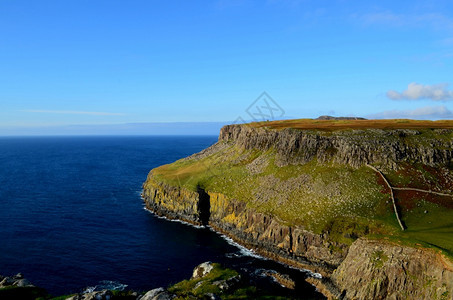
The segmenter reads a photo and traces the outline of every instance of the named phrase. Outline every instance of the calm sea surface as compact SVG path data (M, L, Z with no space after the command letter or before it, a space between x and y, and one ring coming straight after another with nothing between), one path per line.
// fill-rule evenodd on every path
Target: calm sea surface
M297 279L297 294L303 297L319 297L312 287L304 283L305 273L285 267L273 262L252 257L208 229L198 229L187 225L158 218L144 210L140 195L142 183L151 169L197 152L215 142L217 138L213 136L173 137L156 137L5 137L0 139L0 275L11 275L20 272L34 284L45 288L54 295L65 294L82 291L86 287L128 288L142 290L168 285L191 276L192 269L199 263L210 260L253 274L252 279L257 285L279 291L280 287L268 278L262 276L263 270L273 269L290 274Z

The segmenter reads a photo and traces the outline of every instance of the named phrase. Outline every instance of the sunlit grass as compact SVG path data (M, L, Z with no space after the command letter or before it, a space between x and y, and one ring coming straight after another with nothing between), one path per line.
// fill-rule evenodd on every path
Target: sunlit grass
M349 129L432 129L441 128L439 129L453 128L453 120L441 120L437 121L421 120L399 119L360 120L327 120L305 119L294 119L292 120L282 120L266 122L257 122L248 124L249 126L256 127L263 127L275 129L293 128L296 129L313 129L327 131L331 131Z

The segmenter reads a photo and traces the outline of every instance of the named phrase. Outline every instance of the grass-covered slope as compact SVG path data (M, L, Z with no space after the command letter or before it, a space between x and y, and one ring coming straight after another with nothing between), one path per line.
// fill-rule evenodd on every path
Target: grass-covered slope
M401 169L397 171L389 171L387 176L396 188L415 188L412 190L395 190L395 196L399 204L401 216L407 226L407 230L397 235L406 241L418 243L442 249L452 257L453 255L453 196L445 196L429 193L417 191L416 189L421 189L433 191L443 191L447 194L453 194L453 173L451 169L445 168L434 168L418 163L412 165L408 164L403 165Z
M318 164L315 160L304 165L277 167L274 163L274 155L271 150L263 154L259 151L242 151L234 146L229 146L207 157L200 159L185 159L154 169L153 173L155 177L172 185L179 185L194 191L199 184L206 190L223 194L230 198L239 199L246 202L250 206L261 212L271 214L290 225L302 225L308 229L320 233L341 220L351 223L363 224L368 227L370 220L376 220L380 217L388 218L391 224L392 213L388 204L385 200L386 196L380 192L382 188L378 185L376 175L372 171L365 167L356 170L340 165L330 165ZM389 216L385 215L388 210Z
M155 180L194 191L200 186L210 192L220 193L231 199L239 199L257 211L271 215L284 224L300 226L315 233L329 233L329 238L339 242L349 244L361 235L393 240L416 246L435 247L452 257L453 251L453 197L411 190L394 190L400 217L408 229L401 231L395 216L389 190L380 175L364 164L354 165L336 162L334 158L338 151L346 151L330 146L324 149L317 147L316 151L323 151L321 163L317 158L320 154L310 153L309 159L301 163L281 163L281 148L278 152L276 147L261 147L259 138L256 147L246 147L234 140L221 139L218 143L200 154L154 169L152 173ZM333 130L341 135L345 131L361 129L350 142L352 149L360 148L364 151L375 151L367 146L362 146L356 136L363 135L368 142L377 134L377 138L391 141L388 152L398 144L404 145L394 151L411 151L411 146L427 153L427 159L410 156L389 166L375 164L384 174L393 187L423 189L453 194L453 174L451 162L451 146L452 132L433 131L432 128L453 128L453 121L436 122L399 120L372 121L368 120L328 120L290 120L275 122L252 123L251 128L261 127L267 132L284 128L309 129L310 135L330 136ZM436 153L429 159L431 149L443 154L442 165L436 165ZM391 131L398 128L417 128L417 132L409 134ZM304 155L303 149L293 155ZM341 146L348 140L342 136ZM394 157L402 157L397 152ZM376 127L381 129L376 134Z

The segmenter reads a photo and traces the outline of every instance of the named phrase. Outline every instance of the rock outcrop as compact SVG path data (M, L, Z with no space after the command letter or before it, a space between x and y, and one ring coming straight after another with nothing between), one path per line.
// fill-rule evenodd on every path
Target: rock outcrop
M19 287L35 287L33 284L23 277L22 273L19 273L13 276L1 276L0 274L0 289L4 288Z
M214 269L214 267L211 262L206 262L197 266L193 271L192 279L196 279L201 278L205 276L209 273Z
M430 136L418 137L422 133L418 130L401 129L387 130L375 129L347 130L328 132L309 130L296 130L288 128L279 130L271 130L241 125L227 125L220 130L219 142L229 142L245 149L257 149L266 151L272 148L277 151L277 164L282 165L305 163L315 158L322 163L331 161L356 167L366 164L377 164L394 169L398 169L398 163L415 160L430 166L447 165L453 160L453 141L450 137L453 130L449 129L433 129Z
M290 289L294 289L295 287L295 282L291 279L289 275L285 274L282 274L275 271L269 271L265 272L265 275L272 277L273 279L281 285L285 287Z
M453 264L441 254L429 249L418 249L375 240L359 239L350 248L347 257L333 273L331 279L342 291L341 295L348 299L453 299Z
M104 290L100 291L96 291L85 293L78 294L70 297L66 298L66 300L108 300L112 299L113 295L113 293L109 290Z
M19 299L28 300L43 299L47 299L49 295L45 290L34 285L29 281L20 273L12 276L4 276L0 275L0 299Z
M139 297L138 300L170 300L176 297L177 296L169 292L165 289L161 287L162 288L158 288L148 291L143 297Z

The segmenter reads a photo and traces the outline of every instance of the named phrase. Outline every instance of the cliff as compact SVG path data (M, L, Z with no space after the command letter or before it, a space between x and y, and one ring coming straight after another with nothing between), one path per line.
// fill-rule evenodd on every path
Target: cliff
M345 257L347 245L328 241L325 234L315 234L296 226L285 225L279 220L268 215L247 207L246 203L233 199L229 199L222 194L202 190L195 192L155 181L151 174L144 186L143 196L147 207L159 216L163 216L173 219L180 219L198 225L205 223L202 217L203 213L200 209L204 192L209 201L209 220L208 224L217 231L226 234L241 244L254 249L260 254L300 267L310 265L311 269L324 274L335 269ZM329 251L329 247L338 250L333 252Z
M321 163L332 162L349 165L355 167L359 167L365 164L377 164L395 169L397 169L400 162L419 161L429 166L446 165L453 160L453 143L452 136L453 130L443 129L434 129L424 134L420 130L408 129L399 129L387 130L379 129L345 130L330 132L326 132L311 130L296 130L289 128L278 130L268 130L251 126L229 125L222 128L219 137L219 142L233 142L245 149L258 149L266 151L272 148L277 152L277 165L298 164L303 164L315 158Z
M421 299L450 299L453 292L451 257L453 250L451 227L453 197L449 194L453 189L452 159L453 155L453 130L448 126L389 128L344 128L327 131L325 126L319 128L297 129L294 122L285 128L281 123L267 122L261 124L224 126L217 143L197 154L151 171L144 185L143 196L147 207L159 215L181 219L192 223L208 225L263 255L291 265L310 269L323 275L324 279L313 282L332 297L358 299L416 298ZM407 228L404 232L400 229L392 206L389 189L396 194L397 212ZM378 173L366 166L368 164L381 172L393 186L387 187ZM330 121L334 128L338 120Z

